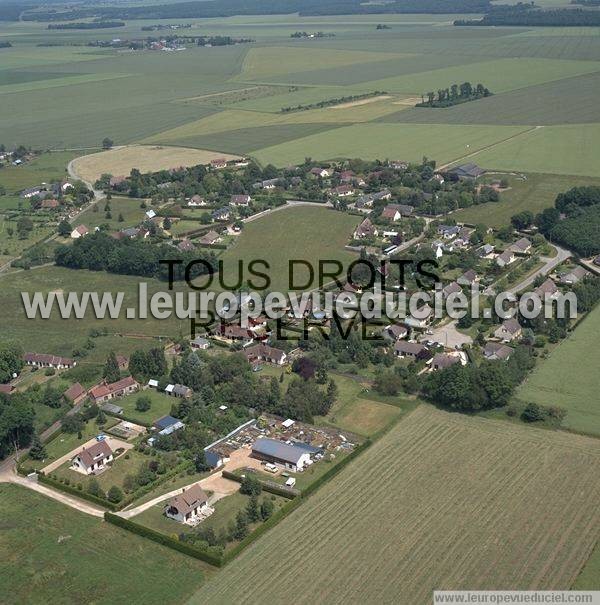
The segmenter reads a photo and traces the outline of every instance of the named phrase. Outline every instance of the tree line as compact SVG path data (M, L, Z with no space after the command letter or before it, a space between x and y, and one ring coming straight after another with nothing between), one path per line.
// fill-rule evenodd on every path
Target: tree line
M375 91L356 95L350 95L321 101L309 104L301 104L294 106L284 107L280 109L280 113L285 113L315 109L346 103L377 96L387 94L385 91Z
M461 84L453 84L448 88L442 89L438 89L437 94L433 92L426 93L427 99L422 95L422 102L416 104L416 107L437 107L435 108L447 107L482 98L491 96L492 94L488 88L479 83L475 87L469 82L465 82Z
M514 10L495 10L485 15L482 19L474 20L454 20L454 26L550 26L557 27L588 26L600 26L600 12L591 10L577 9L529 10L524 10L515 8Z

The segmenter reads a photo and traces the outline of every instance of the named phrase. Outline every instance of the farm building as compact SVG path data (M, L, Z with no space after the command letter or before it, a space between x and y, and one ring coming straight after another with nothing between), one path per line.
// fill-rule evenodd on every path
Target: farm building
M311 464L310 452L303 448L296 445L291 445L274 439L264 438L260 438L252 445L252 456L261 460L281 465L293 471L302 471L307 465Z
M88 448L85 447L72 459L71 468L76 471L88 475L95 473L104 469L107 464L113 460L113 451L105 439L96 443Z
M208 496L198 483L170 499L164 510L166 516L179 522L190 525L195 525L213 512L208 505Z
M468 163L466 164L460 165L452 168L446 171L447 175L455 177L459 179L475 179L484 174L485 170L473 163Z

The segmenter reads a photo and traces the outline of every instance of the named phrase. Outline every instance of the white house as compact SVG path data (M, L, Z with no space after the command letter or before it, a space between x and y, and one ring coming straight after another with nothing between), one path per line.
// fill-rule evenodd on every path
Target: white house
M208 504L208 496L200 486L196 484L169 500L164 512L166 516L181 523L189 525L195 525L207 517L214 511Z
M84 225L79 225L71 232L70 237L73 239L78 239L82 237L83 237L89 233L89 229Z
M113 460L113 451L105 439L96 443L88 448L84 447L72 460L71 465L71 469L86 475L95 473L104 469L108 463Z

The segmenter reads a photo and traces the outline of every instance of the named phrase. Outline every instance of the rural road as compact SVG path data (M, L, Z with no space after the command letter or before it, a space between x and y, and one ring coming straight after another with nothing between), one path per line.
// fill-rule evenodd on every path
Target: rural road
M557 245L551 244L557 253L555 257L541 257L540 261L545 262L543 266L532 274L514 286L513 286L506 291L516 293L523 290L532 284L539 275L547 275L557 266L572 256L571 252Z

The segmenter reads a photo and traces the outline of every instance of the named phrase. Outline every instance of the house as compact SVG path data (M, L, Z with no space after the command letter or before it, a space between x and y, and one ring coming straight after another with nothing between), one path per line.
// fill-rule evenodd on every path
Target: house
M401 216L402 216L400 212L397 207L392 205L388 205L382 210L381 217L394 222L400 220Z
M315 167L310 170L310 174L322 178L326 178L330 176L331 172L327 169L318 167Z
M586 277L589 273L587 270L580 266L577 266L569 271L565 272L559 274L559 280L561 284L567 285L571 285L575 284L579 282Z
M63 394L64 398L72 404L77 405L86 398L87 392L82 385L78 382L76 382L67 389Z
M246 194L242 194L238 195L231 195L230 201L230 205L234 206L243 207L248 207L251 201L251 196Z
M474 229L466 227L461 227L454 242L455 245L463 247L470 245L470 238L474 231Z
M378 232L376 228L370 220L367 218L363 221L362 221L355 231L354 236L355 239L359 239L373 237L377 236Z
M153 219L157 216L156 212L152 209L145 211L145 215L148 220L152 220Z
M230 219L231 214L229 209L225 207L213 211L212 216L213 220L218 221L226 221Z
M469 269L462 274L457 280L457 283L462 286L471 286L475 283L479 281L479 277L473 269Z
M106 440L102 440L87 448L83 447L81 451L77 453L71 461L71 469L86 475L94 474L105 469L108 464L114 459L113 452Z
M461 363L461 360L459 356L446 353L436 353L433 358L431 362L430 369L433 371L443 370L448 368L458 363Z
M119 370L124 371L122 370L127 370L129 366L129 358L125 356L121 355L116 355L116 359Z
M517 319L512 318L510 319L504 320L501 326L495 330L494 337L504 342L511 342L512 340L520 338L522 334L522 329Z
M199 484L195 484L187 489L183 489L181 493L170 499L165 508L164 513L167 517L184 524L191 525L195 525L214 511L208 506L208 496L200 486Z
M594 258L593 263L594 265L599 266L600 266L600 256L598 256Z
M78 239L82 237L83 237L89 233L89 229L84 225L79 225L71 232L70 237L73 239Z
M263 361L281 366L285 364L287 360L287 354L283 350L261 343L254 345L247 348L244 353L248 361L252 363L259 361Z
M38 367L47 367L57 369L68 369L76 366L77 362L72 359L48 354L40 354L28 352L24 354L23 359L27 365Z
M188 239L184 239L177 245L177 249L182 252L191 252L195 251L196 248L194 244Z
M189 199L187 203L188 208L189 207L203 207L207 205L207 203L205 199L201 196L196 194Z
M443 288L442 293L443 297L446 298L453 294L457 293L462 292L462 290L459 284L455 281L456 282L452 282Z
M390 190L389 189L385 189L372 194L374 201L389 200L390 200L392 195Z
M460 230L460 226L444 225L439 225L437 229L438 234L445 239L450 239L457 236Z
M500 360L504 361L508 360L514 351L514 349L502 343L492 342L491 341L486 343L484 350L484 354L487 360Z
M91 399L97 404L103 403L115 398L121 397L139 390L139 385L136 380L129 376L110 384L105 381L91 388L89 392Z
M239 340L245 343L249 343L253 341L254 335L251 330L247 329L235 324L221 324L220 330L223 337L232 340Z
M180 420L170 415L167 415L155 421L153 425L155 429L159 431L164 430L181 422Z
M473 163L468 163L451 168L450 170L446 170L446 174L455 177L459 179L475 179L484 174L485 170Z
M311 464L310 453L303 448L297 446L273 439L265 438L259 438L252 446L252 457L282 466L295 472L304 470L306 466Z
M353 205L355 209L366 213L370 212L374 201L372 195L360 195L357 199Z
M190 341L190 347L194 350L205 350L209 348L210 347L210 343L207 339L200 337L196 337L194 340Z
M353 187L349 185L341 185L332 189L332 194L338 197L346 197L354 195L355 191Z
M410 342L402 340L398 340L394 346L394 353L399 357L411 357L415 359L422 359L428 356L429 351L425 346L419 343Z
M166 394L170 396L188 399L192 396L193 392L192 389L184 385L178 384L168 384L164 390Z
M145 240L150 234L149 230L136 227L132 227L124 229L119 232L120 236L118 239L125 238L133 239L139 237Z
M531 241L526 238L521 238L511 246L510 250L516 253L524 254L528 253L531 249L532 245Z
M516 260L515 254L509 249L507 249L496 257L496 262L500 267L504 267L510 264Z
M383 329L382 333L384 337L394 342L401 339L405 338L408 334L408 329L404 326L396 324L390 324Z
M280 183L280 179L279 178L275 178L273 179L263 180L260 184L262 189L264 189L271 190L276 188Z
M46 191L45 186L41 185L43 186L38 186L25 189L20 192L20 197L26 199L32 198L33 197L38 196Z
M223 158L217 158L210 161L210 167L214 169L222 169L227 167L227 160Z
M537 288L534 291L542 301L549 299L556 299L560 291L556 285L552 280L548 278Z
M481 258L490 258L496 248L493 245L489 244L484 244L484 245L477 249L477 255Z
M198 240L201 245L213 245L222 241L222 238L216 231L212 230L208 232Z
M442 185L445 181L444 177L439 173L435 173L431 178L430 181L432 181Z

